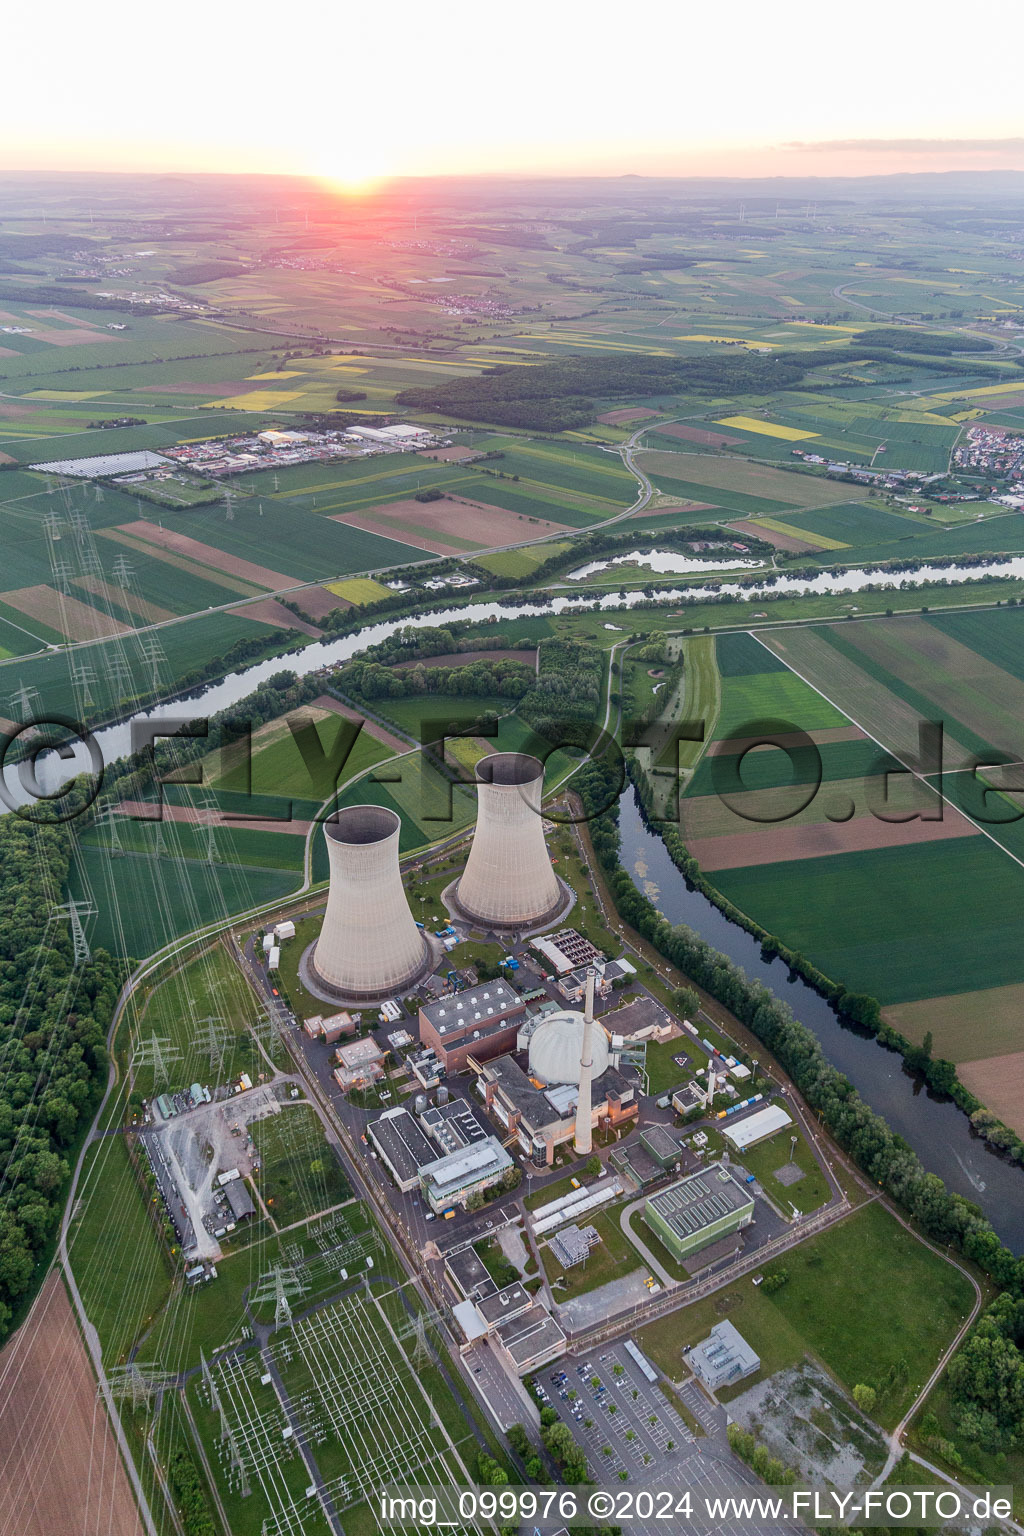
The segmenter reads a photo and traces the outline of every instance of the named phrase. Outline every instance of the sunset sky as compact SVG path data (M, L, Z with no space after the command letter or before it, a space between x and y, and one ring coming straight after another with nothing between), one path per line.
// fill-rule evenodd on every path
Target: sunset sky
M369 177L495 172L771 175L1024 167L1019 78L1024 7L999 0L981 7L958 36L943 23L943 9L871 0L845 10L808 0L742 0L730 6L569 4L530 0L508 7L467 3L310 8L184 0L167 9L114 0L98 9L62 1L44 36L32 7L17 7L4 21L4 88L0 96L0 166L5 169L154 169L287 172L357 182Z

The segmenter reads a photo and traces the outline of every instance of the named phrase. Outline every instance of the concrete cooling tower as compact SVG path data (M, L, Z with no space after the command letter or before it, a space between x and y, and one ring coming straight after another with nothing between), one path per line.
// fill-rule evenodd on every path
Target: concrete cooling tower
M521 753L507 752L488 755L477 763L478 808L476 826L465 870L455 888L455 903L467 916L487 928L526 928L540 925L557 915L565 898L551 865L542 828L543 765L535 757Z
M324 824L330 867L329 897L321 932L309 959L313 977L331 993L345 999L370 1001L406 991L429 967L430 949L410 910L401 879L399 860L400 819L393 811L371 804L340 809L335 819Z

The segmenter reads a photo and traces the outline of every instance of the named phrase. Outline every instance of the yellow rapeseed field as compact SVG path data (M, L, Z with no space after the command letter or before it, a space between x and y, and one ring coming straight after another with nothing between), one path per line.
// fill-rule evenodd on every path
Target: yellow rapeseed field
M716 424L728 427L734 427L750 432L793 441L817 438L820 434L810 431L798 429L741 415L737 415L717 420Z

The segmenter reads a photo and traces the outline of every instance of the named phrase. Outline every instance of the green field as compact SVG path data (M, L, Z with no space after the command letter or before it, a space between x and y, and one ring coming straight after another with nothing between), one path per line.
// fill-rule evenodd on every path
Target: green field
M322 1127L314 1110L306 1104L286 1101L281 1113L256 1122L251 1130L260 1160L259 1189L275 1223L281 1228L313 1216L345 1200L351 1193L335 1151L325 1141Z
M618 1210L594 1215L590 1222L598 1232L601 1240L584 1263L564 1270L548 1247L544 1245L540 1251L545 1272L556 1300L565 1301L588 1292L643 1266L644 1262L620 1228Z
M297 873L284 869L253 868L225 863L208 864L202 859L159 858L154 851L112 860L104 848L82 846L73 869L69 887L77 900L92 894L101 910L90 930L91 941L114 954L139 958L154 952L170 941L203 925L284 897L300 883ZM301 844L301 839L289 838L288 843Z
M503 577L515 577L528 576L547 560L567 551L572 546L566 541L553 541L521 549L501 551L480 557L471 562L495 575Z
M793 1205L802 1213L809 1214L828 1202L832 1191L805 1137L798 1132L795 1152L791 1147L792 1128L787 1129L739 1155L738 1159L749 1173L753 1173L772 1200L787 1214ZM776 1177L777 1172L790 1161L792 1154L804 1177L794 1184L785 1184Z
M755 723L768 719L785 722L793 729L800 727L807 731L845 726L850 724L844 715L794 673L768 670L762 673L733 677L724 691L716 733L717 738L750 734Z
M770 1297L752 1286L748 1275L731 1287L639 1331L637 1342L672 1379L682 1379L681 1351L707 1336L713 1324L728 1315L762 1359L761 1372L722 1392L726 1399L746 1390L756 1380L798 1362L807 1352L822 1362L848 1391L861 1382L880 1389L899 1360L907 1361L906 1380L880 1399L874 1414L885 1428L894 1425L923 1385L972 1303L973 1293L967 1278L903 1229L879 1203L870 1203L842 1222L785 1254L768 1269L787 1269L790 1281ZM888 1327L878 1328L878 1295L885 1293Z
M1019 867L985 837L966 837L931 844L869 851L715 872L714 883L734 904L851 991L868 993L887 1003L993 987L1024 979L1024 938L1014 917L1020 884ZM965 903L971 911L970 928L964 926Z
M251 775L251 793L255 796L293 797L304 802L322 802L333 794L339 782L343 783L388 758L390 749L361 729L352 743L349 736L355 726L338 715L323 712L318 718L304 717L301 711L292 717L298 738L286 724L275 722L253 737L251 762L237 761L229 748L226 770L218 772L221 767L219 756L209 760L210 781L215 788L245 794L250 787L245 781ZM244 856L244 849L239 849L239 863L256 863L262 861ZM316 733L316 742L307 728L310 724ZM258 803L253 805L253 814L258 813Z

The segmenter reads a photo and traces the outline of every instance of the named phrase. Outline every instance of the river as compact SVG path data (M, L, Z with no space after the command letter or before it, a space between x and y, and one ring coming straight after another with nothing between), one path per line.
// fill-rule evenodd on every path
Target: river
M481 623L534 615L557 615L573 608L594 608L602 612L624 611L650 601L641 590L621 594L617 591L600 596L586 592L556 596L543 603L480 601L431 613L378 621L349 636L309 644L291 653L256 664L186 696L138 712L134 719L209 717L237 701L275 673L287 668L302 676L344 661L401 629L443 626L457 621ZM717 582L712 586L691 586L659 591L660 604L694 604L721 596L754 602L770 592L791 595L853 594L868 587L897 592L937 580L956 582L978 581L994 571L1001 576L1024 579L1024 555L993 560L983 566L923 567L916 571L891 574L869 567L819 573L811 579L780 575L766 582ZM39 780L51 794L62 781L91 770L88 755L80 744L73 758L59 760L51 753L39 763ZM130 722L126 720L96 730L92 737L106 765L131 752ZM14 802L27 803L28 798L13 772L5 776L7 793Z
M925 1167L939 1175L949 1187L979 1204L1002 1239L1019 1252L1024 1250L1024 1181L1021 1173L971 1132L967 1118L951 1102L936 1098L904 1069L900 1057L842 1025L828 1003L777 959L765 961L756 940L728 919L700 893L688 889L659 837L646 828L632 793L622 800L623 864L671 922L684 922L790 1003L796 1015L818 1036L829 1060L849 1077L863 1097L914 1148ZM304 675L340 662L406 626L441 626L459 620L490 620L556 613L594 601L592 594L554 598L544 605L479 602L427 615L383 621L350 635L256 664L179 700L159 704L135 718L193 718L213 715L242 698L283 667ZM930 578L977 579L989 569L1024 578L1024 556L970 568L926 568L899 576L893 587L915 586ZM884 579L884 573L862 569L831 577L826 572L809 583L782 577L775 590L854 591ZM62 779L90 770L86 750L80 746L73 760L62 761L50 753L39 765L39 778L52 793ZM130 752L130 721L124 720L95 731L94 738L107 765ZM596 600L601 611L629 608L644 598L638 591L622 599L617 592ZM698 600L709 591L691 588L660 594L667 602ZM762 585L729 587L724 582L719 590L752 599L763 593ZM7 793L25 803L28 798L13 772L6 776Z
M671 923L684 923L789 1004L795 1016L817 1035L828 1060L849 1078L866 1102L914 1149L923 1164L952 1190L974 1201L985 1213L1002 1240L1016 1252L1024 1251L1024 1175L972 1132L966 1116L950 1101L936 1097L903 1067L902 1058L873 1039L844 1026L826 1000L777 958L763 958L759 941L731 921L700 892L691 888L673 863L662 839L645 824L634 790L626 790L620 805L621 861L632 878Z

